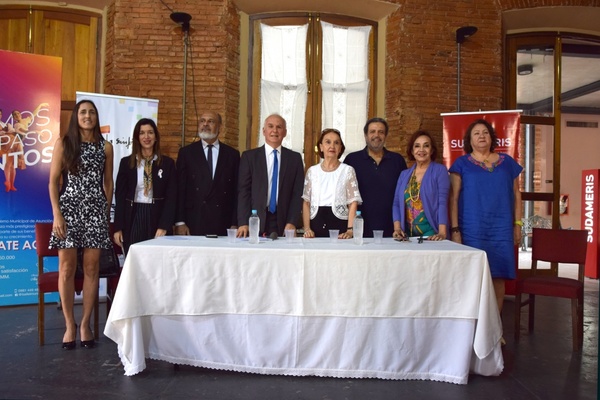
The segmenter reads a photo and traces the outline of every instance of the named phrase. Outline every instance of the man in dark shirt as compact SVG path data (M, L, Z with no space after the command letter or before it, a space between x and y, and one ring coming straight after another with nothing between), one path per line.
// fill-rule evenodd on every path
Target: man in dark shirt
M384 230L384 237L391 237L393 233L393 224L392 207L397 181L401 172L408 167L404 159L400 154L385 149L385 142L389 128L386 120L376 117L368 120L365 125L364 132L366 147L362 150L351 153L343 161L355 169L356 174L363 203L359 207L365 222L364 227L364 237L373 237L373 230Z

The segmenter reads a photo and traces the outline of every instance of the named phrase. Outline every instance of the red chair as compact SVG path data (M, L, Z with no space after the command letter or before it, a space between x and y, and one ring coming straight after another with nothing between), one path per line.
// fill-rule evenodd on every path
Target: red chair
M120 276L120 272L119 275L115 276L107 277L106 307L107 317L110 311L114 297L118 284ZM116 254L119 255L123 254L123 250L122 247L113 242L113 246ZM113 222L110 225L110 236L112 240L114 230ZM121 267L122 270L122 264Z
M52 231L52 223L36 223L35 228L36 246L38 258L38 323L39 345L44 345L45 337L44 333L45 329L45 308L44 293L58 292L58 272L44 272L44 257L58 257L58 251L55 249L48 249L50 239ZM94 311L94 336L97 341L99 337L98 299L96 300ZM83 278L75 278L75 292L80 293L83 288Z
M532 240L532 276L517 281L515 295L515 340L518 341L520 336L520 315L522 306L529 304L529 332L533 331L534 325L535 296L538 295L565 298L571 299L572 316L573 350L578 351L583 345L583 316L584 274L587 246L587 230L542 229L534 228ZM578 264L578 279L548 276L536 276L538 260L549 262ZM522 294L529 294L528 299L522 302L521 300Z

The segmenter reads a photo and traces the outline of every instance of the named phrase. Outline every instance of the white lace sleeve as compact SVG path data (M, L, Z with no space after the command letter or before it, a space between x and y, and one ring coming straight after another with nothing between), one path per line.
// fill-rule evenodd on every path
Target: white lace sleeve
M355 171L353 167L349 167L347 172L346 179L346 187L345 185L346 193L346 198L347 204L357 201L360 205L362 203L362 199L360 193Z
M309 202L311 201L312 187L312 168L309 168L305 177L304 183L304 187L302 197L305 201Z

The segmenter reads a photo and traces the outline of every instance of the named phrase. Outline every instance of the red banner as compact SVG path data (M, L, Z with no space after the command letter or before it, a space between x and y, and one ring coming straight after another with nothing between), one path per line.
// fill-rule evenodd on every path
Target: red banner
M497 146L495 151L505 153L518 161L518 142L520 127L520 118L521 110L504 110L502 111L476 112L462 113L451 113L441 114L443 118L443 163L448 169L456 159L464 154L463 149L464 145L463 141L464 135L469 125L474 121L478 119L483 119L489 122L494 128L497 138Z
M588 234L587 243L588 241L585 269L585 276L594 279L598 279L600 270L600 247L598 231L600 219L598 213L600 203L598 195L600 187L599 185L600 179L600 170L582 170L582 177L581 226L588 231Z

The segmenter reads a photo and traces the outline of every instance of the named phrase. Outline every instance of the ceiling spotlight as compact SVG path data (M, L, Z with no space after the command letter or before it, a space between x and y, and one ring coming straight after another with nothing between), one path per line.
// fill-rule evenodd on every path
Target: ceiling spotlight
M521 76L525 76L529 75L533 73L533 65L531 64L524 64L519 66L518 67L518 75Z
M474 26L463 26L465 27L458 28L456 31L456 42L460 44L461 43L462 43L468 38L472 36L477 32L478 28Z
M190 14L182 12L174 12L170 14L170 18L175 22L181 25L184 32L185 32L189 31L190 23L190 22L192 18Z

